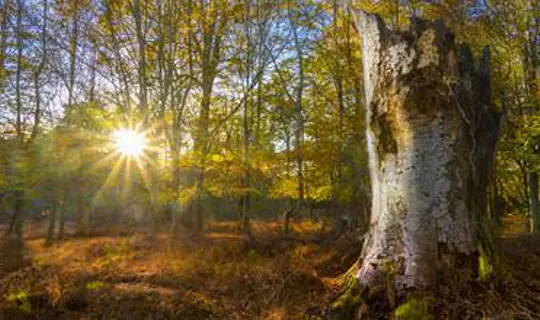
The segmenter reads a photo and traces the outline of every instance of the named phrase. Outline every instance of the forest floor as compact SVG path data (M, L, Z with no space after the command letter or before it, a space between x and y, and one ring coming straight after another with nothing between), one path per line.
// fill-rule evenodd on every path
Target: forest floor
M349 268L359 254L360 247L354 238L346 237L324 244L316 242L318 226L308 221L293 224L292 240L284 242L279 239L279 227L277 223L255 221L251 224L255 240L247 246L235 223L214 223L209 226L203 238L182 237L174 240L167 234L160 234L155 241L144 235L115 232L116 236L108 235L72 238L45 248L43 238L29 234L24 244L6 243L0 252L0 292L0 304L4 318L20 319L20 317L46 319L54 318L155 319L266 319L303 318L311 311L314 315L326 302L337 277Z
M256 221L252 224L255 240L247 246L235 223L210 223L204 238L181 237L173 240L169 235L160 234L155 241L141 234L129 234L122 232L101 236L69 238L46 248L35 227L23 244L5 240L0 248L0 319L266 319L322 319L321 307L327 306L339 288L340 277L354 262L360 253L361 245L351 234L325 242L314 240L320 238L320 225L307 221L293 223L293 240L285 242L279 240L279 227L277 223ZM486 285L476 281L440 289L435 306L435 314L442 319L540 319L540 238L525 234L525 222L519 215L506 218L504 235L497 242L500 251L503 273L501 279Z

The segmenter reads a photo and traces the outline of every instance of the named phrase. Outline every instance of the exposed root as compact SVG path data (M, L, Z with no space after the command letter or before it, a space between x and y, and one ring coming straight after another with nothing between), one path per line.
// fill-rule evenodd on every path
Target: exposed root
M358 281L356 278L352 268L343 276L342 289L335 300L331 303L331 309L330 313L334 319L352 319L359 307L363 304L362 295L361 289Z

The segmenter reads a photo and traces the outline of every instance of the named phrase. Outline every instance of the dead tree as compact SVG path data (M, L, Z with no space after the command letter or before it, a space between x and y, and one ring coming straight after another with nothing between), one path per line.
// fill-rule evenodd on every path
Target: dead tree
M362 47L369 165L372 187L372 211L369 235L365 241L356 276L359 294L369 306L374 301L389 309L395 308L410 292L435 290L446 274L466 273L472 277L485 276L493 254L489 233L483 220L486 207L486 189L490 179L495 149L499 130L500 114L491 108L490 97L489 48L485 48L481 62L476 67L470 48L466 45L456 44L452 33L440 22L428 22L414 18L408 31L390 30L379 16L355 10L356 26L362 39ZM479 274L482 265L484 274Z

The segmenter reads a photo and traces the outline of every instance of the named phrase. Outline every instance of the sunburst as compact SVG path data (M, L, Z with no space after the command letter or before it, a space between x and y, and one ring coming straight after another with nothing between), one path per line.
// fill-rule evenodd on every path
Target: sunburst
M156 152L157 148L151 146L146 137L146 132L139 131L131 128L122 128L112 132L111 137L111 143L112 153L95 163L94 168L106 166L113 164L110 172L94 198L95 203L100 199L104 191L109 187L114 187L119 181L123 184L120 193L122 201L127 199L132 189L134 176L139 176L142 180L145 189L150 190L152 186L151 172L153 167L157 165L153 159L146 154L147 152L151 153ZM133 164L135 164L135 170L133 170Z
M131 129L119 129L113 133L114 140L115 142L115 146L120 153L127 157L132 157L137 158L141 156L144 152L147 146L146 138L145 138L144 134L135 131Z

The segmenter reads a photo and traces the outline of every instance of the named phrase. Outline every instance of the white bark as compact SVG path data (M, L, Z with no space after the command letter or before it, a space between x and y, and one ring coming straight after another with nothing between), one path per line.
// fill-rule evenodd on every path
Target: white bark
M400 295L411 289L420 290L431 289L436 285L438 273L449 268L463 268L473 270L478 267L478 256L486 250L490 250L482 224L483 197L491 166L498 129L498 115L489 108L489 73L487 67L488 49L481 65L476 69L467 46L455 46L452 34L441 24L413 20L411 30L404 32L388 30L379 16L356 12L356 23L362 39L367 122L367 139L372 189L372 212L369 236L364 246L358 278L363 289L372 289L385 277L391 275L393 289Z

